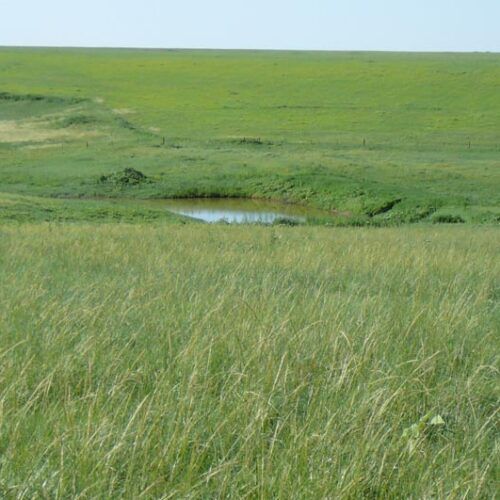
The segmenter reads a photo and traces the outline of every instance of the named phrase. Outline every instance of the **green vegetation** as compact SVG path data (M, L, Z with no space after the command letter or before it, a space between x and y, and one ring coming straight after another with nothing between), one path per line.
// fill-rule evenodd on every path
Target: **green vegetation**
M498 322L499 232L494 228L472 228L467 226L360 229L234 227L193 225L41 225L4 226L0 231L0 319L2 367L0 393L0 496L7 498L257 498L494 498L498 473Z
M443 498L494 498L498 488L499 331L500 163L500 54L411 54L33 49L0 49L0 498L335 498L358 499ZM162 197L248 197L283 200L329 211L308 209L307 226L285 216L271 227L208 225L165 211Z
M110 197L145 198L214 196L275 198L351 214L356 224L390 224L447 219L440 214L472 223L499 221L500 149L500 54L414 54L119 50L2 48L0 52L0 191L20 194L59 197ZM98 181L130 167L145 174L150 182L128 184Z
M29 196L23 196L0 193L0 222L106 222L140 222L167 221L174 223L180 223L193 222L190 219L175 215L159 207L150 207L130 202L126 203L117 203L110 200L67 200L51 199Z

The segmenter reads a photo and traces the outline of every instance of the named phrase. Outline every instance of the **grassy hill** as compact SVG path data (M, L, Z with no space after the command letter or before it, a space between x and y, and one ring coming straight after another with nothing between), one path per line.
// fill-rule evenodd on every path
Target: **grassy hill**
M0 49L0 191L54 197L102 196L151 198L193 196L247 196L280 199L348 213L363 223L413 222L452 215L470 222L497 221L500 215L498 187L500 183L500 54L428 54L143 50L65 49L27 49L5 48ZM132 167L150 176L151 182L133 187L99 182L100 177Z

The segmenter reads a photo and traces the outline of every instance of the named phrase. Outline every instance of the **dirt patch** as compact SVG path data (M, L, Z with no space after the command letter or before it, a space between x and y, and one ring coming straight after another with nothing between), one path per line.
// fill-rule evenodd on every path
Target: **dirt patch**
M67 129L53 129L48 121L44 120L8 120L4 121L0 121L0 143L42 142L84 138L99 135L99 133L94 131L82 131Z
M23 142L41 142L66 138L71 134L68 132L60 130L50 130L47 126L47 122L22 120L24 121L13 120L8 121L0 121L0 142L8 143Z
M62 147L64 143L58 142L53 142L49 143L46 143L34 144L21 147L22 150L35 150L46 149Z
M115 114L122 115L126 115L133 114L136 112L132 109L128 108L117 108L112 110Z

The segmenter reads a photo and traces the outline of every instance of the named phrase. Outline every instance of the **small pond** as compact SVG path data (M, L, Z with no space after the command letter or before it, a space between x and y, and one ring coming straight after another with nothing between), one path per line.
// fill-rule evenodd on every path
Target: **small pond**
M305 222L308 216L329 216L327 212L289 204L261 200L229 198L204 198L200 199L173 199L158 201L154 204L161 203L168 211L210 223L222 222L233 223L252 223L271 224L277 220L286 219L298 222Z

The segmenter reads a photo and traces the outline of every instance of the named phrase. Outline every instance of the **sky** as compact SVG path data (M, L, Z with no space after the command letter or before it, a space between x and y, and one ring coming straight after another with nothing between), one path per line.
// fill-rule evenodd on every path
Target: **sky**
M233 0L0 0L0 45L29 46L138 47L171 48L214 48L336 50L445 51L483 51L500 52L500 0Z

